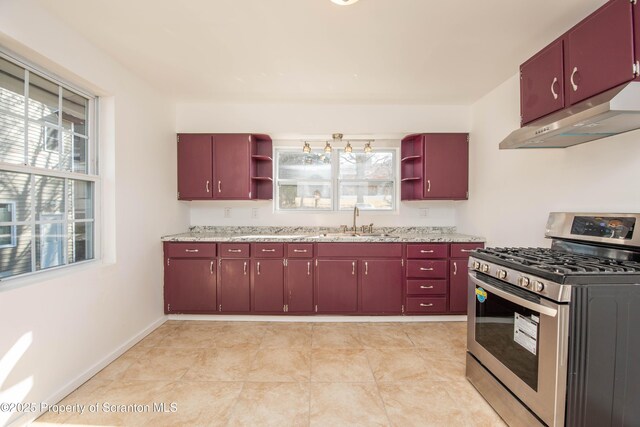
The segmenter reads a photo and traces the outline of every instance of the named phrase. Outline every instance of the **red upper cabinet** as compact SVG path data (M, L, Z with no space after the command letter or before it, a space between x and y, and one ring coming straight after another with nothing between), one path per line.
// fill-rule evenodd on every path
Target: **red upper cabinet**
M633 11L634 5L628 0L612 0L606 4L569 31L566 37L567 41L565 74L568 85L569 103L574 104L587 98L634 79L634 65L635 61L633 39Z
M638 6L629 0L611 0L523 64L521 68L521 106L522 126L565 107L566 108L636 78L639 69L635 65L640 57L640 29Z
M564 59L563 40L561 39L554 42L522 65L520 69L521 115L521 124L526 124L541 117L561 109L565 107L564 96L564 68L563 63Z
M178 136L178 198L182 200L203 199L210 199L213 197L212 188L213 179L212 158L212 139L211 135L199 134L186 134Z
M213 168L215 180L214 191L214 198L226 200L235 199L251 199L250 176L250 170L251 158L250 149L251 135L242 135L224 134L224 135L213 135Z
M271 154L272 146L271 139L265 135L233 134L178 134L178 199L183 200L229 200L272 199L272 169Z
M469 135L465 133L434 133L411 135L402 139L401 180L401 200L463 200L468 198L468 173L469 151L468 145Z

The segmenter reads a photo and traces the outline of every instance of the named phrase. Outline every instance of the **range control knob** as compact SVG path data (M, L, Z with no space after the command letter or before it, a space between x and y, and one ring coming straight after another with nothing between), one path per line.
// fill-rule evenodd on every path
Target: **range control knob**
M522 276L518 278L518 285L522 287L528 288L530 284L530 281L528 277Z
M480 263L477 261L473 261L472 266L473 269L478 270L480 267Z
M481 271L485 273L489 272L489 265L487 264L482 264L481 269Z
M539 292L543 291L545 287L543 283L539 281L534 281L532 285L532 289L537 292Z
M507 271L503 270L497 270L496 273L496 277L503 280L506 279L507 275Z

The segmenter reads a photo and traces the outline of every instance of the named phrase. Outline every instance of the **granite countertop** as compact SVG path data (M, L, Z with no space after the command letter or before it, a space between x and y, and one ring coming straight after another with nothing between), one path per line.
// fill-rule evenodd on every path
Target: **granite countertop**
M466 242L485 242L483 237L461 234L457 232L455 227L384 227L374 228L373 233L360 233L360 235L354 236L342 233L340 229L325 227L260 227L240 226L236 227L224 226L217 227L209 226L190 227L189 232L178 234L163 236L161 241L184 242L387 242L391 243L396 242L441 242L445 243Z

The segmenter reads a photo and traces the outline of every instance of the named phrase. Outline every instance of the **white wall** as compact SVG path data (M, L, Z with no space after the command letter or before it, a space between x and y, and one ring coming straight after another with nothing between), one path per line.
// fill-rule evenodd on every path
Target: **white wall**
M101 160L104 195L103 247L106 259L92 264L2 284L0 300L0 401L51 402L64 396L90 373L142 333L163 320L161 235L183 231L188 224L188 208L175 201L176 185L175 110L172 104L107 56L47 14L33 0L3 0L0 4L0 44L39 65L75 83L103 96L101 120ZM0 424L4 424L7 414L0 413Z
M460 231L487 236L489 246L548 246L549 242L544 239L545 224L549 211L613 212L640 212L640 130L563 149L517 150L498 150L498 143L519 126L519 79L514 76L472 106L472 128L470 146L470 191L474 196L458 209L458 225Z
M350 138L375 138L374 148L383 146L399 148L401 137L418 132L468 132L470 128L470 108L462 106L388 105L293 105L289 104L273 105L244 105L205 103L178 103L176 124L178 132L244 133L249 132L269 134L274 140L274 146L289 146L302 147L301 139L323 140L330 139L332 133L339 132ZM352 216L348 213L308 213L274 212L272 202L180 202L190 207L192 225L288 225L337 226L341 224L351 224ZM466 202L401 202L398 212L392 214L362 212L357 224L373 223L382 226L456 226L456 208ZM224 207L231 207L231 218L224 218ZM258 218L252 218L252 208L258 208ZM426 217L420 215L420 208L428 208Z

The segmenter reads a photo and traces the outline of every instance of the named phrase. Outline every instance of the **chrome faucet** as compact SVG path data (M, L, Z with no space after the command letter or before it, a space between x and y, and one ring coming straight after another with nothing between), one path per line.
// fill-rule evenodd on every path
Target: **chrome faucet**
M356 217L359 216L359 210L357 206L354 207L353 216L353 231L354 233L357 232Z

